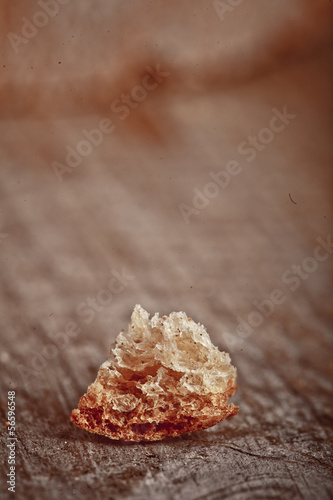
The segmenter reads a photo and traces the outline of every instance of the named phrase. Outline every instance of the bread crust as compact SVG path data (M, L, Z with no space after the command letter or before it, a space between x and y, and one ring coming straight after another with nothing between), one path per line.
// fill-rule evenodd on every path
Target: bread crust
M106 436L112 439L120 439L128 441L149 441L160 440L168 436L176 436L186 433L206 429L227 418L237 414L239 410L237 406L227 403L228 398L232 396L236 389L236 369L230 365L230 358L226 353L222 353L212 344L202 325L193 324L190 331L187 322L192 320L183 313L173 313L173 321L164 332L152 332L148 314L139 305L134 310L127 334L121 333L118 338L110 357L100 368L96 380L88 389L87 393L81 397L77 409L73 410L70 416L72 423L84 430ZM174 337L176 333L170 330L170 325L177 331L184 321L185 323L177 345L183 348L185 344L191 350L188 361L186 352L177 353ZM221 375L210 362L216 358L223 364L218 368L223 371L221 381L227 381L219 387L216 383ZM164 340L165 351L156 350L156 338ZM157 318L157 328L161 330L167 317ZM142 347L147 344L147 337L152 346L151 352L142 351ZM168 358L167 351L171 341L174 357ZM203 330L206 336L197 348L195 338L202 340ZM206 362L202 363L200 357L202 353ZM210 386L205 380L211 376ZM198 358L193 365L193 358L196 354ZM188 369L184 363L184 359L189 365ZM175 369L181 365L182 371ZM151 338L146 334L150 330ZM146 323L146 328L141 328Z

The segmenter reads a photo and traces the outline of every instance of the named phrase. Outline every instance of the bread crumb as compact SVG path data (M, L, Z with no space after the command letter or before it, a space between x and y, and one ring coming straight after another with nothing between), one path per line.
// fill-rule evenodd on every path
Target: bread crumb
M149 320L149 314L139 305L135 305L127 332L122 331L117 338L109 359L101 365L95 382L88 387L87 393L80 398L78 408L72 411L70 418L75 425L90 432L104 435L112 439L121 439L129 441L153 441L207 428L226 418L237 414L240 409L232 404L227 405L227 400L236 391L236 369L231 365L229 354L220 351L212 344L209 336L204 327L196 323L183 312L174 313L160 318L158 312Z

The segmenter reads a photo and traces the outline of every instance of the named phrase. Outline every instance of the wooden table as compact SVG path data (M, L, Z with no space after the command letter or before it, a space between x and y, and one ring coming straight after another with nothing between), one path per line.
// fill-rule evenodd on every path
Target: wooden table
M37 77L27 77L26 85L13 81L13 67L8 70L6 99L2 98L1 145L0 257L1 261L1 436L1 498L11 498L4 479L8 471L7 391L16 390L16 498L23 499L206 499L328 499L333 497L332 416L332 282L333 252L329 244L332 233L331 68L330 46L328 41L288 60L279 56L274 64L260 59L241 73L213 68L208 75L201 58L196 70L195 57L182 47L178 60L172 47L131 60L123 71L119 54L110 74L94 68L89 53L86 65L94 77L75 81L75 69L83 72L79 58L70 66L67 51L70 36L61 40L50 23L50 71L54 78L56 59L66 65L64 85L54 85L46 76L42 32L15 59L8 49L5 63L14 66L32 56L29 47L40 47L42 61L26 63L35 67ZM240 407L239 415L208 430L154 443L117 442L76 429L67 417L97 373L119 331L126 327L136 302L152 313L184 310L189 316L205 325L214 343L230 353L237 370L239 387L232 401ZM116 98L144 82L148 64L169 73L123 120L109 108ZM103 133L103 140L58 179L53 162L65 164L66 146L76 148L86 138L82 132L108 125L112 119L114 130ZM128 273L121 290L108 305L102 305L103 292L114 273ZM222 29L224 40L238 27L223 27L211 6L212 30ZM182 204L192 207L196 203L186 222L178 205ZM246 152L250 135L259 139L252 153ZM154 26L154 38L163 45L165 39ZM218 173L222 184L214 186L211 172ZM242 320L253 325L238 329ZM86 306L89 296L96 308ZM273 118L285 113L283 120Z

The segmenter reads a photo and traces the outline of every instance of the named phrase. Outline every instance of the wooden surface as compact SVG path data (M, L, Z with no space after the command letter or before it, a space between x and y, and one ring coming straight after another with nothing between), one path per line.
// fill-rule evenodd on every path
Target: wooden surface
M11 498L4 481L8 471L6 419L7 390L16 390L17 452L16 498L23 499L225 499L329 499L333 497L332 418L332 278L333 254L328 254L294 291L282 276L314 253L319 238L326 240L332 232L331 59L324 10L328 2L318 2L322 10L295 30L288 2L272 2L272 9L251 10L245 1L222 23L212 6L206 9L201 2L184 3L177 16L172 1L163 18L144 1L144 12L132 1L132 10L124 8L109 40L102 29L113 22L99 1L91 24L82 4L76 16L72 4L16 55L4 44L2 84L10 93L2 94L0 215L1 303L1 498ZM76 429L67 417L94 378L119 330L126 327L136 302L152 313L184 310L189 316L205 325L214 343L230 353L237 370L239 387L232 401L240 407L239 415L208 430L154 443L116 442ZM64 162L65 147L82 141L81 130L95 128L103 118L114 119L116 129L72 172L65 173L60 183L51 167L53 161ZM110 102L142 81L147 63L171 73L124 122L110 113ZM194 187L201 191L211 179L208 172L224 170L228 161L236 159L243 170L186 225L178 204L191 205ZM274 109L284 110L296 116L249 162L237 151L240 143L269 125ZM125 269L130 278L121 292L112 296L111 302L88 316L78 315L77 307L88 298L100 297L113 275ZM237 317L246 318L278 288L284 299L249 336L237 332ZM4 1L7 29L18 30L21 13ZM60 349L54 347L71 320L80 328ZM81 43L74 45L68 33L81 33ZM119 41L125 32L130 43L124 51ZM24 15L34 13L34 4L26 1ZM131 31L136 22L145 28L134 35ZM20 65L24 68L26 81L22 81ZM44 359L47 351L53 359ZM298 43L300 33L305 43Z

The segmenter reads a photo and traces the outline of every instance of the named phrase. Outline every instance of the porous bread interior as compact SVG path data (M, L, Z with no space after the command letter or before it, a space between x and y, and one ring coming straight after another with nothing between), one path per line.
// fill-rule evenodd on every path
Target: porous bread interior
M149 315L141 306L135 305L127 332L119 333L109 359L101 365L95 382L89 386L86 394L80 398L78 409L74 410L70 417L74 424L88 431L108 436L113 439L139 440L155 440L209 427L229 416L237 414L239 408L225 404L236 388L236 370L230 363L230 356L213 345L204 327L196 323L183 312L174 313L160 318L157 312L150 321Z

